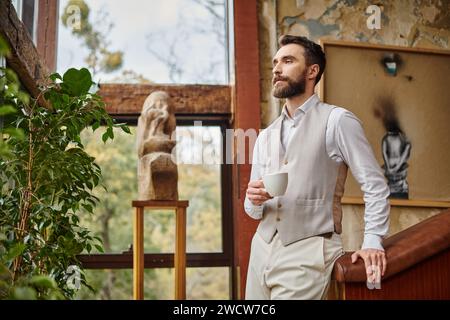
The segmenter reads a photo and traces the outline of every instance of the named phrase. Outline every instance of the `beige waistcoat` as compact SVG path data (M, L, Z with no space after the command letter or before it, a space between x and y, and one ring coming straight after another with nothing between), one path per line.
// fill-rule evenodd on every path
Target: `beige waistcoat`
M348 168L344 162L339 163L329 157L326 150L326 129L329 116L334 107L319 101L316 105L312 106L301 119L294 132L284 153L280 141L280 133L283 116L276 119L268 128L261 132L259 139L261 174L276 172L288 172L288 184L286 192L283 196L276 197L264 203L263 217L258 227L257 231L266 242L270 242L277 231L284 246L285 245L313 236L331 232L341 233L342 211L340 201L344 191L344 186Z

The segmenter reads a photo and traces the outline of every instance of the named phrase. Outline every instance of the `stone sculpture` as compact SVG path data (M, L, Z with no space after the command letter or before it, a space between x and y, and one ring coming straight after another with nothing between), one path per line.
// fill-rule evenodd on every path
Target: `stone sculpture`
M170 103L168 94L162 91L157 91L150 94L146 99L143 106L141 114L138 120L137 136L138 158L138 186L139 200L178 200L178 192L177 187L178 173L176 164L173 162L171 153L176 143L171 137L176 127L176 122L173 107Z

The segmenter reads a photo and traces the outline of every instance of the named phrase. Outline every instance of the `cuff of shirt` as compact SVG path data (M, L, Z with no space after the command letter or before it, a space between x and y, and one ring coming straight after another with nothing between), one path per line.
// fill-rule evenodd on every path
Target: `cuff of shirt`
M376 249L384 251L384 249L382 245L382 237L374 234L365 234L364 237L364 241L362 246L361 249Z
M263 209L264 205L254 205L247 199L246 198L245 205L245 210L248 215L254 219L258 220L262 218L263 213Z

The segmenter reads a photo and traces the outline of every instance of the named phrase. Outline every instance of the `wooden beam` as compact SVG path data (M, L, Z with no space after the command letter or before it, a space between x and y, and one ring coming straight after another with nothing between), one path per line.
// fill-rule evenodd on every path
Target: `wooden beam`
M236 102L234 110L234 129L252 129L259 130L261 125L259 57L257 0L246 0L244 1L234 1L235 68L235 92ZM240 290L238 298L244 298L245 288L251 241L257 226L257 222L249 217L244 211L244 202L247 184L250 177L251 165L246 160L244 164L233 164L233 175L234 187L233 196L235 231L235 260L236 268L240 274L236 276L235 281L239 281ZM248 159L249 151L253 149L253 145L247 145L244 158Z
M133 251L131 250L121 253L108 253L86 254L78 255L77 258L82 264L83 268L90 269L131 269L133 266ZM186 266L190 268L211 267L228 267L230 264L230 259L222 253L186 253ZM174 268L174 253L146 253L144 256L144 268Z
M12 68L18 75L23 85L26 89L34 98L39 94L38 85L42 84L49 72L42 61L34 44L31 37L17 15L15 9L10 0L0 0L0 33L10 45L11 53L6 59L8 66Z
M168 93L175 108L175 114L231 114L231 87L223 85L180 85L134 84L101 84L99 93L104 99L108 113L113 114L140 114L144 102L147 96L154 91L162 90Z
M59 0L39 0L37 30L37 49L47 68L53 72L56 71L57 36L59 13L58 6L59 8Z
M183 206L176 209L176 216L175 249L175 254L174 260L175 268L175 299L180 300L186 300L186 207Z
M142 300L144 297L144 235L144 207L137 207L134 215L133 224L133 299L138 300Z

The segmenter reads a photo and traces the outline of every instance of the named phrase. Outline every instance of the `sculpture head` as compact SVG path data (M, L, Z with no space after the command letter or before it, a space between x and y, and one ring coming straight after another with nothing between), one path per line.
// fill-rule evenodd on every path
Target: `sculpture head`
M162 91L155 91L150 94L146 99L143 105L142 114L146 114L149 110L153 109L157 109L164 110L168 112L171 112L170 108L171 109L169 101L170 97L169 96L166 92Z

